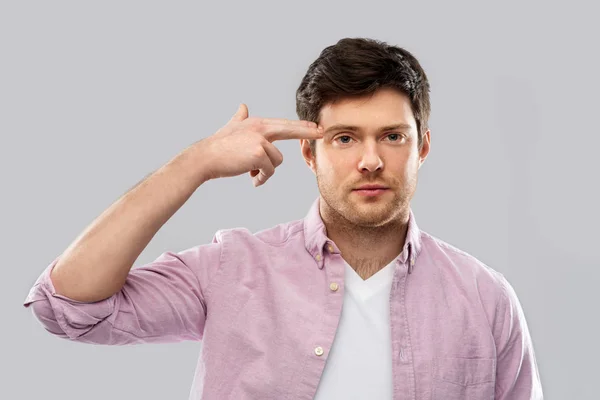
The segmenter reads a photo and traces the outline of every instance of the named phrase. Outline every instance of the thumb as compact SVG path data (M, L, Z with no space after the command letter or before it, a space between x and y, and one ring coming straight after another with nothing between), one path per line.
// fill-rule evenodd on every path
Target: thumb
M232 118L230 119L233 121L242 121L248 118L248 109L246 105L247 104L241 103L243 104L240 104L236 112Z

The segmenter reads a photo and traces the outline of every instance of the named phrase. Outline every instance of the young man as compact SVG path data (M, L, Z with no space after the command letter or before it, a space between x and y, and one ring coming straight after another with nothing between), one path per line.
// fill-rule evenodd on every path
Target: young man
M428 79L416 59L406 50L370 39L344 39L325 49L309 68L297 91L298 121L249 117L247 107L242 104L232 119L212 136L194 143L108 208L44 271L25 300L48 331L58 336L86 343L121 344L201 340L204 345L190 398L215 399L542 399L542 392L530 334L517 296L505 278L470 255L418 229L410 204L417 185L418 171L430 151ZM256 186L264 184L284 159L272 141L300 138L303 157L316 176L320 195L304 218L253 234L241 228L218 231L213 241L178 253L166 252L153 262L132 270L133 263L159 229L205 181L249 173Z

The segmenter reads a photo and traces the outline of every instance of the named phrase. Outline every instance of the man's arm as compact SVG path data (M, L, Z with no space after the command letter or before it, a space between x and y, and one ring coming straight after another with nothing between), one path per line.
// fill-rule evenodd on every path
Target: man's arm
M502 277L503 295L498 304L494 333L497 351L496 381L495 400L539 400L543 399L541 383L534 352L532 341L521 305L514 290L507 280Z
M57 293L74 300L85 302L93 302L103 300L113 295L122 288L135 261L157 232L189 198L199 186L207 180L207 167L202 164L207 158L203 147L195 145L188 148L133 188L106 210L65 250L52 270L51 279Z
M131 269L134 261L159 229L207 178L201 172L206 169L202 163L208 159L203 147L193 145L133 188L96 219L73 243L65 252L51 263L36 281L23 305L31 307L34 314L47 331L59 337L86 343L105 344L125 344L198 340L202 337L206 315L206 291L213 277L220 267L222 247L216 237L211 244L197 246L178 253L166 252L155 260L139 268Z
M320 139L322 134L313 122L260 118L249 118L246 106L242 104L230 121L215 134L190 146L123 196L97 218L39 277L26 299L24 306L32 305L35 314L47 330L59 336L95 343L116 344L155 341L175 341L187 338L196 339L202 336L207 305L205 295L215 271L220 267L222 246L216 237L212 244L198 246L177 254L168 252L147 265L131 270L136 259L159 229L187 200L202 183L211 179L235 176L249 172L256 186L266 182L283 160L283 156L271 141L287 139Z
M312 139L323 138L313 122L258 118L249 118L247 108L243 103L230 121L215 134L189 147L117 201L96 219L64 252L52 272L51 279L57 293L79 301L91 302L106 299L121 289L133 264L155 234L188 199L203 182L215 178L234 176L249 172L257 184L263 184L274 172L275 168L281 164L283 157L271 141L285 139Z

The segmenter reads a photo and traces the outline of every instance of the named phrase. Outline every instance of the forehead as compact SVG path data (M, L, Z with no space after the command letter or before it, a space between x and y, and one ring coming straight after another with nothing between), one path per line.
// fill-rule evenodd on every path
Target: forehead
M382 88L371 95L341 99L333 103L330 103L323 106L320 112L319 124L325 128L335 124L341 124L352 125L368 129L372 128L377 129L378 127L392 123L397 124L404 123L409 125L416 130L416 122L412 110L410 100L407 95L397 90L389 88Z

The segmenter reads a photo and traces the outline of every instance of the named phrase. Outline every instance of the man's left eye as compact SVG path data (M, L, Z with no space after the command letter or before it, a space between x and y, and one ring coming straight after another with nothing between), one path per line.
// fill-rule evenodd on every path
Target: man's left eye
M400 139L399 134L391 134L387 136L390 140L395 141Z

